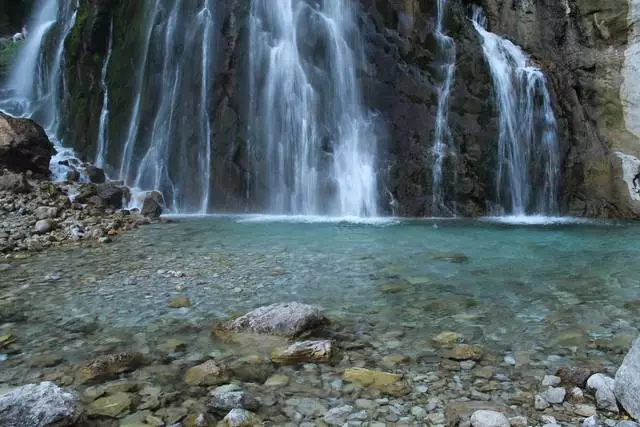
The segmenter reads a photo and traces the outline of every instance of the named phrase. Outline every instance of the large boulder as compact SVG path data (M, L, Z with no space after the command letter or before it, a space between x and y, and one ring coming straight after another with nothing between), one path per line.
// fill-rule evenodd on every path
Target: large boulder
M624 359L622 364L616 373L614 390L616 398L622 407L636 420L640 422L640 337L634 341L631 349Z
M215 330L216 333L239 333L244 332L260 334L266 334L289 337L295 337L311 331L316 330L328 324L328 320L325 316L321 314L319 307L295 302L289 303L278 303L267 306L260 307L240 317L217 326Z
M15 193L27 193L31 191L31 187L26 177L23 173L14 173L9 171L5 171L0 177L0 191L7 191Z
M29 119L21 119L13 118L0 112L0 169L6 168L11 171L18 172L32 171L36 176L48 177L50 160L55 151L53 145L49 140L43 128L33 121Z
M0 398L0 427L63 427L76 425L83 413L78 397L74 392L62 389L50 382L45 382L38 384L29 384L13 390Z
M164 202L164 199L161 193L157 191L152 191L147 194L144 199L142 205L141 210L141 214L147 217L154 218L158 218L162 214Z

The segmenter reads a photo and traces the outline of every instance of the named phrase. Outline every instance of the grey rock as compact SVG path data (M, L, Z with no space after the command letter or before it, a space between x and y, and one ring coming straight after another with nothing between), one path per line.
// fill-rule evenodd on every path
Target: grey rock
M212 393L211 397L207 403L207 406L211 412L224 413L233 409L239 409L256 410L260 404L245 391L228 391L216 389Z
M92 165L87 165L85 169L86 174L90 182L98 184L105 183L106 179L104 170Z
M484 410L480 410L473 413L471 417L471 425L474 427L509 427L510 425L508 418L503 414L499 412L495 411Z
M312 417L321 416L328 412L328 409L322 400L318 399L308 398L290 398L285 403L290 406L295 407L296 410L303 415L308 417Z
M560 404L564 401L566 394L565 389L560 387L549 387L543 394L544 399L548 402L552 404Z
M141 210L141 215L152 218L158 218L162 213L162 204L158 202L153 196L148 196L144 198Z
M298 336L305 332L313 330L325 325L328 323L328 319L321 314L318 307L295 302L289 303L278 303L258 308L238 318L221 325L215 328L220 331L231 332L247 332L263 334L268 334L292 337Z
M353 412L354 408L350 405L342 406L330 409L323 417L324 422L329 425L336 426L340 426L347 422L349 415Z
M242 409L232 409L224 418L219 425L226 427L257 427L261 425L260 421L257 416L253 413L249 411Z
M616 401L616 397L614 393L615 381L611 378L599 373L590 376L587 382L587 388L595 393L597 408L617 413L619 410Z
M34 229L35 232L39 234L45 234L54 229L55 227L55 223L49 219L44 219L36 222Z
M56 218L58 215L58 209L54 207L50 207L42 206L43 207L38 207L35 211L36 216L39 220Z
M615 377L614 393L621 406L637 421L640 421L640 337L634 341L630 350L624 359L622 364L618 370Z
M562 382L561 378L557 376L545 375L542 381L542 386L545 387L554 387L558 385Z
M44 382L39 384L30 384L14 389L0 398L0 427L63 427L72 426L79 420L83 413L78 397L74 392L60 388L51 382Z
M618 427L640 427L640 424L637 423L633 421L621 421L615 426Z
M585 419L582 424L582 427L598 427L602 424L600 424L596 415L595 415Z
M31 191L31 186L27 180L26 176L21 173L13 173L8 171L1 175L0 176L0 191L7 191L15 193L27 193Z
M549 407L550 406L549 402L547 402L545 398L540 395L536 395L535 397L534 406L536 410L543 410Z

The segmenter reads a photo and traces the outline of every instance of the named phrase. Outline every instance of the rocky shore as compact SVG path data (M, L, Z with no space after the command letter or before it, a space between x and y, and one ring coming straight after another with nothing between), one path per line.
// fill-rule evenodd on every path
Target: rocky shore
M234 352L205 354L191 353L189 341L171 338L150 352L123 352L107 353L85 362L65 364L59 360L34 362L40 382L0 391L0 426L109 426L132 427L155 426L193 427L256 426L463 426L484 427L580 425L584 426L635 427L640 416L640 339L636 340L614 377L591 366L566 366L546 374L544 364L520 356L499 358L453 331L440 333L432 339L436 352L420 361L400 354L379 355L393 350L403 338L402 330L380 337L371 337L346 330L325 316L319 307L293 302L260 307L240 317L216 324L208 339L229 344ZM11 335L0 338L0 348L12 348Z
M104 171L91 165L65 160L57 166L66 172L66 181L61 183L51 182L49 170L51 159L56 151L41 127L31 120L13 118L0 113L0 253L11 253L26 250L39 250L71 241L94 240L105 243L123 231L159 220L163 202L160 193L153 192L143 197L137 209L126 209L132 197L128 188L121 182L107 181Z

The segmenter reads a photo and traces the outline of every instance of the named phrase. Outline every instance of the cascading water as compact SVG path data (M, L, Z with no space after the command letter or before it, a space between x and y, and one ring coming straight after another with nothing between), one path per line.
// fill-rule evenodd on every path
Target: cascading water
M448 211L445 206L445 197L443 185L444 165L445 158L451 151L451 135L448 123L448 114L449 98L455 72L456 51L454 40L445 34L444 23L446 8L446 0L437 0L437 13L435 35L439 49L443 56L443 64L439 67L442 80L442 83L438 86L437 93L438 98L433 151L432 179L433 183L432 194L432 214L436 216L444 215Z
M206 212L209 205L211 182L212 137L210 107L212 88L211 70L215 68L214 58L217 28L215 1L187 2L163 0L147 0L145 30L129 119L124 140L119 170L120 178L135 189L158 189L162 192L171 209L177 212Z
M266 206L271 213L318 214L342 216L376 216L378 211L376 165L376 141L370 115L363 107L356 72L363 51L354 14L356 6L351 0L322 0L318 2L305 0L253 0L250 19L251 93L251 134L249 150L252 159L253 187L267 193Z
M75 158L73 150L63 147L62 141L58 137L60 122L62 115L61 107L65 98L64 53L65 41L75 24L78 5L77 0L38 0L34 6L35 12L28 25L31 30L8 79L0 91L0 110L17 117L27 117L33 119L42 125L55 146L57 153L51 161L53 179L64 180L68 169L60 164L61 161Z
M472 21L483 42L483 51L490 68L499 116L498 160L497 175L497 192L504 209L512 215L551 214L557 212L557 197L560 169L559 151L556 130L556 123L544 75L541 70L531 65L529 59L520 48L508 40L485 30L485 19L482 9L475 8Z
M95 164L97 167L104 168L106 153L108 149L108 143L109 139L108 132L109 108L109 92L107 82L107 74L113 50L113 20L110 25L109 42L107 55L104 61L101 76L100 86L103 95L103 99L98 130L97 153L96 152Z

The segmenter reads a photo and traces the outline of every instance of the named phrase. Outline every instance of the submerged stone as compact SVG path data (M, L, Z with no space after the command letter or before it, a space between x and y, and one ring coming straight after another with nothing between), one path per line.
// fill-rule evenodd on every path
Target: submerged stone
M319 307L295 302L290 303L278 303L258 308L238 318L219 325L215 328L214 333L218 334L246 332L261 334L269 334L290 337L295 337L307 332L313 331L323 327L328 324L328 319L320 313Z
M272 362L279 364L315 363L326 363L330 361L333 354L333 345L331 341L323 340L319 341L304 341L294 343L287 347L276 349L271 355Z
M145 360L143 354L135 352L123 352L104 356L97 358L80 367L76 373L75 378L79 384L84 384L92 381L96 381L105 379L116 374L136 369L144 364Z
M359 384L364 387L374 388L384 393L395 396L400 396L408 394L410 390L408 383L404 381L402 375L379 371L371 370L363 368L349 368L344 371L343 379L347 381Z
M469 261L469 257L462 253L440 253L432 256L432 260L444 261L454 263L465 263Z
M249 411L242 409L233 409L228 413L218 425L218 427L258 427L262 425L261 420L257 416L257 415Z
M98 399L88 406L88 415L111 417L109 418L115 418L130 408L132 404L132 395L124 392L119 392L105 397L103 397Z
M223 384L230 380L229 373L227 368L225 365L214 360L210 360L199 365L190 368L186 373L184 379L187 384L193 386L207 386Z
M170 308L182 308L191 307L191 303L190 299L186 296L177 296L170 300L168 304L169 309Z
M457 344L450 350L446 352L446 358L459 361L468 360L479 361L483 359L484 354L484 350L480 347L475 345L463 344Z

